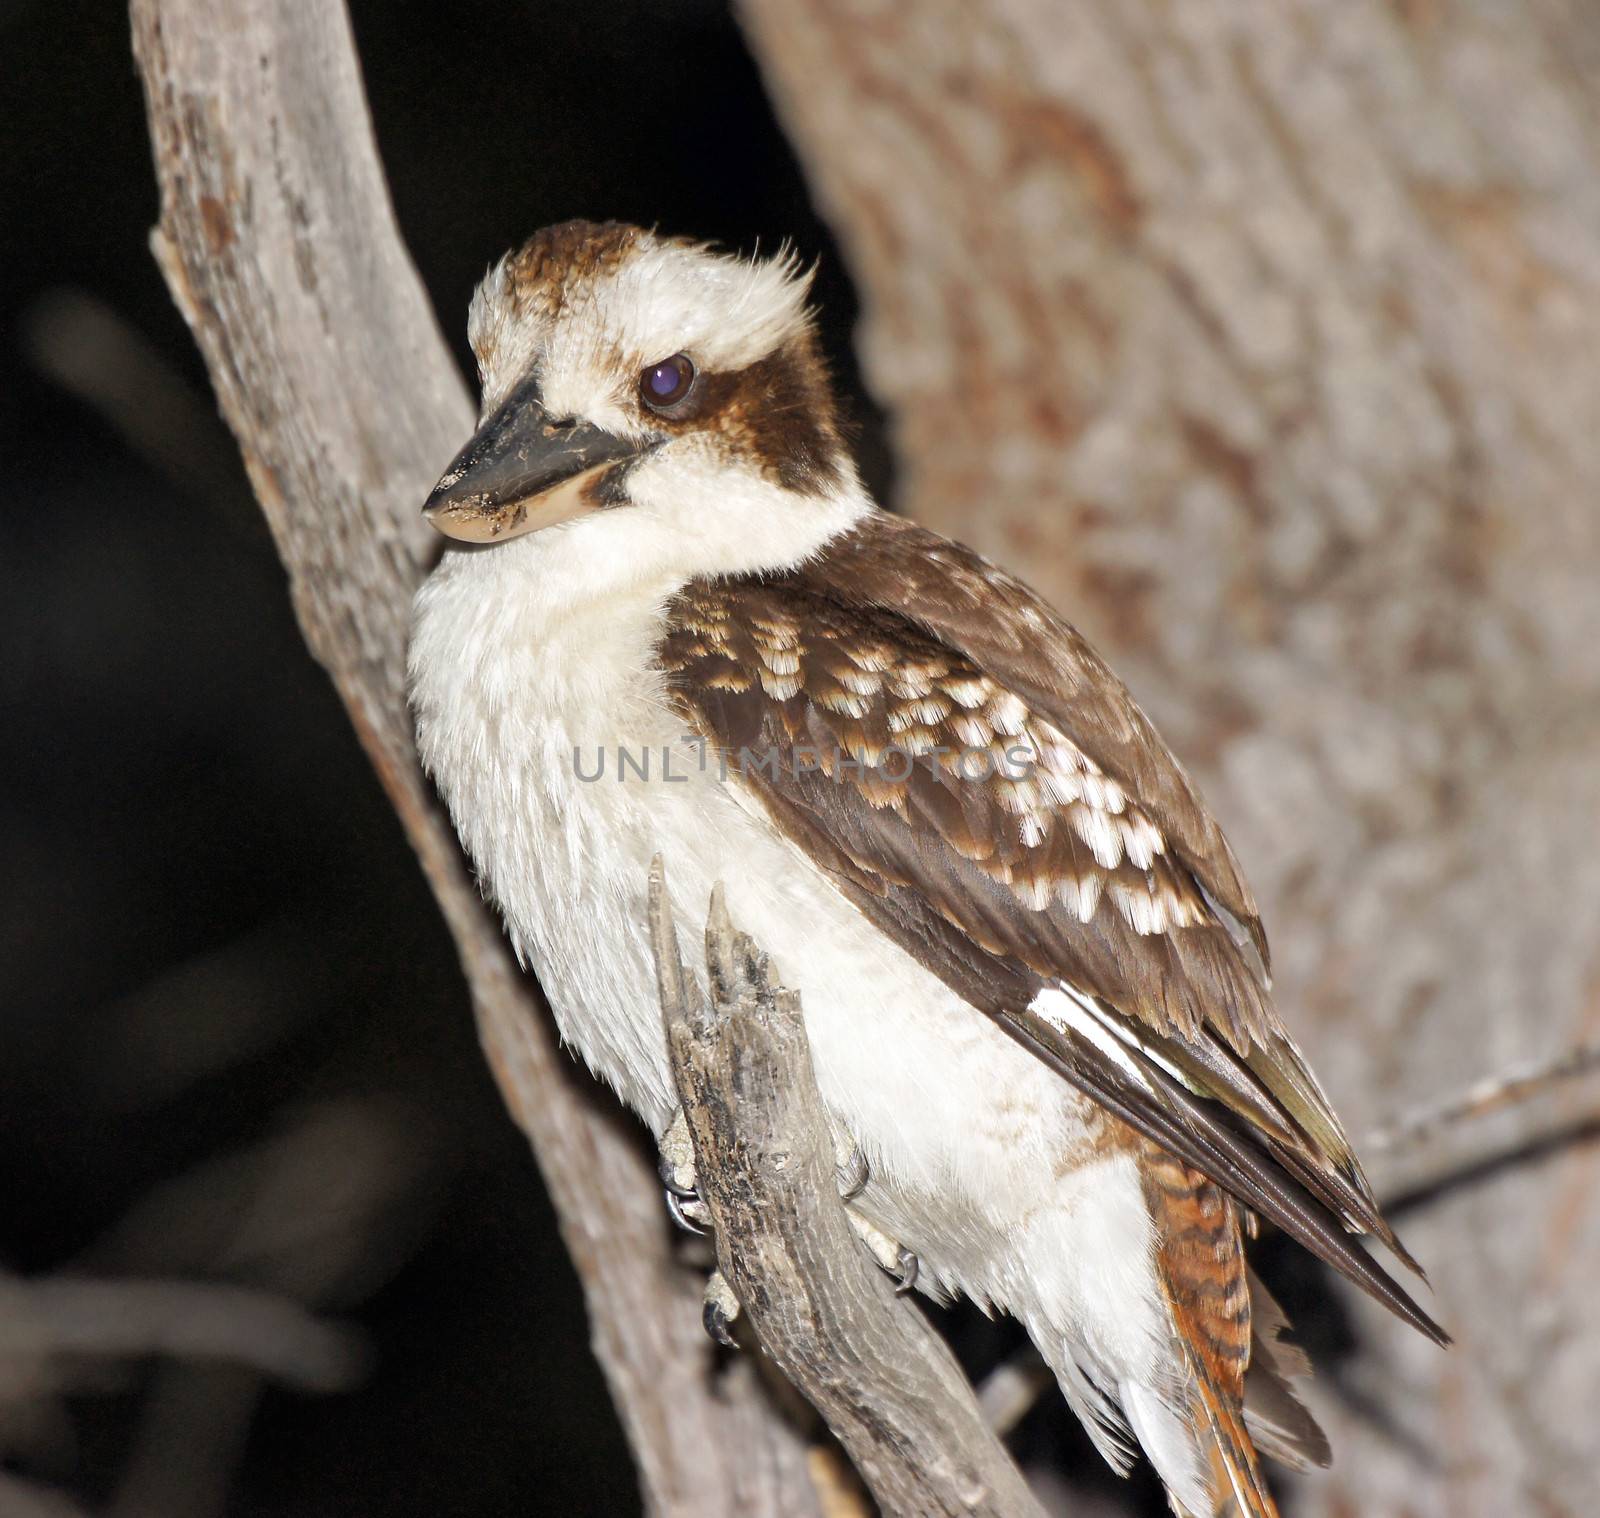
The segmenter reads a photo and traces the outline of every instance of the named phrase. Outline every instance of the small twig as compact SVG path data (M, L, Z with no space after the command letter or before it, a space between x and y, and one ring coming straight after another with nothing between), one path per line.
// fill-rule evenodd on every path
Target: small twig
M1480 1079L1458 1094L1369 1136L1362 1147L1371 1160L1369 1167L1387 1213L1410 1211L1509 1168L1527 1165L1600 1135L1600 1091L1573 1093L1579 1078L1600 1068L1600 1043L1587 1042L1548 1058Z
M347 1388L357 1382L365 1360L359 1338L350 1331L319 1321L293 1301L251 1288L189 1281L110 1281L60 1277L6 1284L4 1312L0 1312L0 1359L67 1357L104 1359L153 1356L236 1362L299 1389L326 1393Z
M1368 1136L1364 1149L1374 1155L1387 1154L1423 1145L1449 1129L1553 1093L1568 1082L1600 1068L1600 1041L1581 1044L1556 1056L1520 1066L1477 1081L1456 1096Z
M37 369L99 414L137 454L199 502L223 513L230 527L245 533L251 543L266 547L269 541L228 435L209 399L196 391L136 328L109 306L84 291L57 288L40 296L25 310L20 326L21 343Z
M919 1311L895 1292L858 1243L836 1190L833 1141L816 1086L797 993L773 985L765 955L730 921L720 888L714 893L706 936L708 999L681 962L660 859L649 875L650 928L675 1077L694 1147L700 1190L715 1225L718 1261L765 1352L820 1413L851 1458L886 1515L1043 1515L1019 1472L984 1419L953 1355Z
M1030 1344L995 1367L977 1386L978 1403L988 1425L1003 1437L1013 1431L1041 1397L1056 1388L1054 1373Z

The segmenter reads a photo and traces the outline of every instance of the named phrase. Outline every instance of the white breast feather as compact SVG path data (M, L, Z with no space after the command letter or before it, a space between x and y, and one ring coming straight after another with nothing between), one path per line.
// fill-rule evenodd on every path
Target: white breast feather
M557 530L489 549L451 553L419 594L410 666L419 746L520 956L537 972L565 1039L660 1135L675 1106L646 935L645 890L650 857L662 853L690 966L714 881L724 881L735 920L771 953L778 976L800 991L820 1090L835 1122L863 1148L873 1175L861 1208L920 1256L924 1280L1009 1309L1031 1326L1049 1359L1080 1358L1117 1382L1162 1385L1166 1352L1149 1217L1131 1155L1093 1156L1085 1143L1086 1101L878 932L728 783L693 762L699 746L670 710L650 661L673 585L641 585L589 599L572 592L580 551ZM619 749L651 763L651 781L617 778ZM680 757L682 780L661 779L662 751ZM1078 1025L1081 1008L1061 997L1048 1010ZM605 775L591 777L603 749Z

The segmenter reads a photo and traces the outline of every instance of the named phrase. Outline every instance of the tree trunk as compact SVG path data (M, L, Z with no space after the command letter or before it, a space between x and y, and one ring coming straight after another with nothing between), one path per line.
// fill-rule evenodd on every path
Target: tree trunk
M1278 997L1356 1132L1500 1068L1600 1033L1600 435L1600 10L1573 4L1350 0L993 0L744 0L743 13L770 84L863 290L865 372L896 424L906 510L1025 573L1100 644L1204 783L1256 885L1275 944ZM1571 1144L1517 1170L1487 1170L1401 1219L1460 1344L1444 1354L1351 1297L1361 1347L1342 1390L1312 1389L1337 1450L1334 1473L1301 1483L1297 1513L1580 1513L1592 1502L1597 1301L1586 1267L1600 1250L1596 1151Z

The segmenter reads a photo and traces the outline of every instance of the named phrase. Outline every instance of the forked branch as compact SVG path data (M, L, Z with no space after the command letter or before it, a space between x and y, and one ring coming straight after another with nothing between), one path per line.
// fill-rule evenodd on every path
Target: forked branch
M984 1417L950 1350L912 1303L896 1294L859 1245L837 1193L833 1140L820 1104L797 993L773 984L766 957L750 938L733 927L720 890L714 895L705 937L708 998L682 964L660 859L650 877L650 917L660 993L677 1087L693 1144L700 1190L715 1225L718 1262L765 1352L817 1409L846 1450L885 1513L895 1515L1003 1515L1038 1518L1043 1512Z

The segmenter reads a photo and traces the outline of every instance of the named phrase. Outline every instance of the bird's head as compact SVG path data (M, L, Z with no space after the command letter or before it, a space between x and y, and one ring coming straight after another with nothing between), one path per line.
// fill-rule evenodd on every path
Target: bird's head
M588 539L594 550L644 553L698 573L779 567L843 526L865 507L859 484L838 429L835 406L806 303L810 279L791 254L752 261L622 224L571 222L543 230L488 272L470 306L469 337L479 365L483 400L480 427L431 493L424 510L435 527L450 538L488 544L554 528Z

